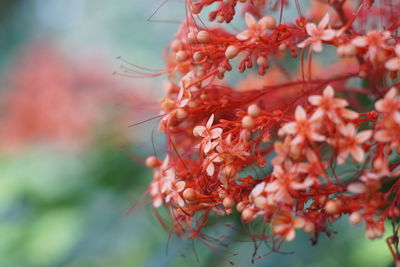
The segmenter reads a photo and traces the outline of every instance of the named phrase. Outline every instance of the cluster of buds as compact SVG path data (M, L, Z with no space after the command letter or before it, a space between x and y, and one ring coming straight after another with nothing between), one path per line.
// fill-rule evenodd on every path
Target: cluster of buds
M372 239L382 237L385 231L385 221L391 221L392 234L388 241L390 250L396 262L400 262L398 239L400 211L400 97L398 76L400 69L400 37L396 35L400 26L400 20L396 10L400 10L400 1L325 0L311 6L305 13L298 1L294 1L299 15L293 18L283 17L291 8L285 0L200 0L187 2L190 11L168 49L165 89L165 96L160 102L162 110L159 130L165 132L167 143L167 155L164 160L151 156L146 161L147 166L154 170L154 177L148 191L153 200L153 208L167 207L171 218L172 226L177 233L198 239L206 244L215 240L201 232L211 216L226 216L238 212L244 225L262 220L265 227L251 239L270 240L279 244L294 239L298 228L310 234L315 243L321 233L332 234L331 223L347 214L351 225L365 224L367 238ZM243 6L246 29L238 33L231 33L221 25L231 22L239 5ZM216 2L219 8L209 14L209 19L221 24L206 26L200 18L203 8ZM244 77L233 85L227 74L236 69ZM329 51L329 62L319 61Z

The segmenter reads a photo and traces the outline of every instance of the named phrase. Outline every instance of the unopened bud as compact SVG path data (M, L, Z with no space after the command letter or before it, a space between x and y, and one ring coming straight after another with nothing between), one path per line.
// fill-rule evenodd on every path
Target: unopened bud
M232 45L228 46L225 52L225 56L229 59L233 59L234 58L238 55L239 51L239 50L236 46Z

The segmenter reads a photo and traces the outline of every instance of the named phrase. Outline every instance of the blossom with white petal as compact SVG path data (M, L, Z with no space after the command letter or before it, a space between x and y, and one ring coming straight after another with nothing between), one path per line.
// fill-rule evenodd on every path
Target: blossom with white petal
M325 137L317 132L316 125L313 121L308 120L306 112L302 106L297 106L295 113L295 122L290 122L284 125L279 131L280 136L286 134L295 136L291 143L294 145L298 145L307 140L320 142L325 140Z
M267 29L266 23L267 17L262 18L257 22L253 16L250 13L246 12L245 15L245 21L248 28L248 29L245 30L236 35L236 38L240 40L256 39L265 34L268 28Z
M367 55L372 62L376 62L378 54L380 50L385 48L387 47L386 42L391 36L390 32L388 31L379 32L374 30L372 30L367 32L366 36L359 36L355 38L352 40L352 44L358 47L367 47L368 51Z
M365 152L361 147L362 144L369 140L372 135L372 131L368 130L362 131L356 134L356 130L354 124L350 123L346 125L339 128L340 133L343 135L338 141L338 145L339 153L337 159L339 165L342 165L347 159L349 154L351 154L355 162L362 162L365 156Z
M320 52L323 50L322 45L322 41L327 41L332 40L335 36L335 31L331 29L326 29L329 23L330 18L329 14L326 14L319 23L318 25L317 25L313 23L307 23L305 27L307 34L311 37L309 37L298 45L299 48L303 48L309 45L311 45L311 49L316 52Z
M205 154L209 153L219 142L220 141L212 141L219 138L220 140L223 130L222 128L217 128L211 129L214 119L214 114L212 114L207 122L205 127L203 126L196 126L193 130L193 132L194 136L203 137L203 139L200 145L201 145L202 149Z
M322 120L324 116L325 116L332 120L336 123L341 123L343 118L352 120L358 118L358 113L354 111L344 108L349 105L346 100L334 97L334 90L331 86L327 86L324 90L322 95L313 95L308 98L309 102L313 105L318 107L309 120L315 121L313 120Z

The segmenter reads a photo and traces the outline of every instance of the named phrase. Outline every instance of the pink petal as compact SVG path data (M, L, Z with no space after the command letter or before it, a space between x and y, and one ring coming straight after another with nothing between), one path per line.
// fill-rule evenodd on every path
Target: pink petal
M223 131L223 129L221 128L214 128L216 129L212 129L211 132L211 138L214 139L219 138L221 135Z
M265 182L260 182L262 183L257 184L253 189L251 192L251 194L254 198L255 197L261 194L264 190L265 186Z
M318 35L318 31L317 26L313 23L307 23L305 27L306 29L306 31L309 36L313 36L313 37Z
M306 113L303 107L299 105L299 106L296 107L295 113L295 117L296 121L302 121L306 120L307 116L306 118Z
M325 41L332 40L335 36L336 33L335 30L328 29L323 31L320 37L320 39Z
M400 57L400 44L397 44L395 47L395 52L398 57Z
M175 185L176 191L179 192L183 191L185 188L185 184L187 184L183 181L178 181L180 182L176 182Z
M358 133L356 138L358 142L359 143L361 144L365 142L370 139L370 138L372 135L372 130L366 130Z
M329 98L333 98L334 96L334 91L333 87L329 85L329 86L326 87L323 92L323 96Z
M323 50L322 43L320 40L316 40L312 42L311 47L313 51L317 52L321 52Z
M341 152L340 152L337 158L338 165L343 165L346 160L348 156L349 152L350 151L346 150Z
M304 48L311 43L311 39L309 38L305 40L297 45L298 48Z
M185 203L182 197L178 194L177 193L174 197L174 201L179 205L177 206L184 207L185 205Z
M357 37L351 41L353 45L357 46L358 47L364 47L368 45L368 42L366 37L360 36L358 37Z
M208 141L205 145L203 149L204 153L208 154L207 153L212 149L212 145L211 141Z
M311 95L313 96L309 96L308 100L311 104L316 106L320 105L322 98L321 96L317 95Z
M153 207L157 208L161 206L163 202L163 199L159 196L153 199Z
M392 116L394 121L398 124L400 124L400 112L396 111L395 111Z
M284 132L288 134L293 134L297 133L297 123L293 122L290 122L286 124L280 129Z
M325 136L322 135L315 132L312 132L310 135L311 140L313 140L319 142L325 141Z
M359 116L357 112L347 109L341 109L340 112L341 116L342 116L347 119L353 120L358 118Z
M236 38L239 40L246 40L250 38L250 32L247 30L244 31L236 35Z
M290 241L294 240L296 234L294 229L290 229L289 231L285 236L286 241Z
M325 29L327 27L330 20L330 16L328 12L321 20L318 25L318 29L321 30Z
M356 194L361 194L365 192L366 190L367 189L365 184L359 182L356 182L352 183L347 186L347 190L351 193Z
M390 59L385 63L385 67L389 70L392 71L396 71L400 70L400 58L398 57Z
M320 108L318 108L312 115L310 118L310 122L311 120L312 122L320 120L322 117L323 119L324 111Z
M206 128L203 126L196 126L193 130L194 137L195 136L200 136L205 137Z
M255 19L250 13L246 12L245 15L245 21L248 28L255 28L257 25L257 23Z
M214 165L212 162L210 162L207 167L206 169L206 173L210 176L211 176L213 175L215 170Z
M210 129L213 123L214 119L214 114L212 114L206 124L206 128L209 129Z
M268 183L265 188L265 191L268 192L276 192L279 188L280 187L278 182L277 181L273 181L275 182Z
M379 142L383 142L383 143L391 141L391 136L387 130L381 130L377 132L376 132L374 136L374 139Z
M364 158L365 152L364 154L363 148L362 150L359 146L355 146L351 151L352 156L355 161L358 162L362 162Z

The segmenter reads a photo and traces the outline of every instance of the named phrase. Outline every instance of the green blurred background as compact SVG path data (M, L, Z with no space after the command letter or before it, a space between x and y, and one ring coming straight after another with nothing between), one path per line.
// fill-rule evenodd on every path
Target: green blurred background
M160 79L129 79L112 73L119 70L120 63L118 56L146 67L158 69L163 67L162 50L179 26L171 20L181 20L184 16L183 1L168 1L153 18L152 23L146 19L161 5L162 1L117 0L0 0L0 121L0 266L215 266L229 266L229 264L200 243L178 238L163 230L153 213L148 199L142 197L152 177L152 173L141 164L147 155L153 154L153 142L159 154L163 153L162 136L155 134L155 138L150 137L157 128L156 121L133 127L127 126L157 114L157 100L162 93ZM256 262L255 266L390 266L391 259L384 240L368 241L364 236L362 226L352 228L344 217L334 228L338 233L333 240L322 236L317 246L312 246L307 236L300 233L296 241L285 245L282 250L291 254L271 254ZM229 250L240 254L230 258L239 266L250 266L254 244L233 242ZM221 223L207 230L212 235L235 234ZM127 213L135 203L139 203L132 213Z

